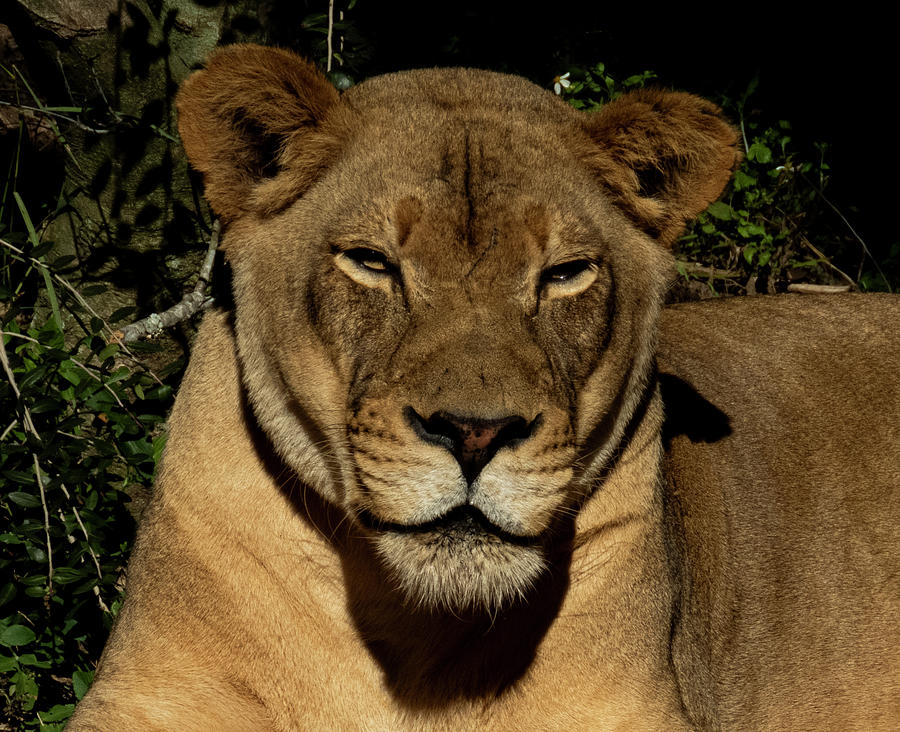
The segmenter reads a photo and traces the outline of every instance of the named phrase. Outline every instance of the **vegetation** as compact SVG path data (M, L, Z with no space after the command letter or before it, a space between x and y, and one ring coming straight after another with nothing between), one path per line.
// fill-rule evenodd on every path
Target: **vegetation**
M121 602L125 563L135 523L127 508L132 498L148 488L165 438L160 428L171 401L173 386L162 379L180 368L177 362L157 376L142 364L136 354L113 342L111 325L131 316L131 307L101 318L84 298L92 293L86 287L80 294L64 279L69 258L54 258L52 242L41 243L22 199L14 193L18 216L4 208L1 220L23 224L25 233L3 226L0 285L2 334L0 396L0 483L3 487L0 512L0 672L3 716L18 728L59 728L92 680L93 669Z
M835 208L825 193L829 182L828 145L818 142L798 144L793 139L791 123L785 119L768 126L748 111L757 83L755 79L742 95L734 100L724 95L717 100L729 117L739 124L743 140L744 158L722 198L694 221L676 247L679 271L685 280L702 282L704 287L688 289L689 296L782 292L795 282L845 286L861 290L896 290L900 281L900 244L896 244L882 263L875 259L842 213ZM586 69L572 69L558 85L560 94L578 109L594 109L626 91L652 83L656 75L648 70L617 82L602 63Z
M65 137L70 129L107 125L109 130L141 131L172 142L174 132L160 115L132 119L111 109L105 97L92 104L46 107L26 85L18 69L1 68L17 85L11 104L36 107L37 115L22 119L9 149L0 205L0 487L0 707L10 729L60 729L89 685L107 634L123 598L125 564L133 535L135 514L149 488L165 439L163 424L185 360L155 341L124 345L116 332L137 315L135 307L107 307L108 284L86 284L82 257L60 251L52 236L53 224L72 212L72 190L90 189L91 181L63 181L59 186L22 184L23 162L37 118L62 152L79 163ZM753 85L739 98L717 100L742 127L745 158L724 198L701 216L677 246L681 274L690 296L782 291L794 283L845 284L863 290L896 288L900 280L900 247L895 246L886 260L877 263L839 211L826 199L829 171L826 145L794 141L789 122L766 125L750 109ZM349 20L317 12L303 19L313 52L340 88L365 75L366 46ZM626 90L654 82L649 70L617 81L603 64L573 68L554 80L562 97L578 108L594 109ZM209 231L202 205L181 213L190 219L187 230ZM203 251L207 244L196 240L191 249Z

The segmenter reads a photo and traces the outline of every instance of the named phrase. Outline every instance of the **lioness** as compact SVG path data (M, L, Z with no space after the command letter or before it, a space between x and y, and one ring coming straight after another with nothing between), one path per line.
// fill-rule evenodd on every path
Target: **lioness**
M660 308L672 265L667 249L688 221L719 195L739 157L736 134L710 103L686 94L642 90L585 115L518 77L461 69L405 72L373 79L339 95L312 66L287 51L240 45L221 50L179 92L180 129L189 159L204 174L208 199L227 227L223 246L233 268L235 309L206 315L170 424L170 440L129 568L127 598L92 687L72 718L70 730L533 729L896 729L900 718L900 621L897 552L900 410L897 297L760 298Z

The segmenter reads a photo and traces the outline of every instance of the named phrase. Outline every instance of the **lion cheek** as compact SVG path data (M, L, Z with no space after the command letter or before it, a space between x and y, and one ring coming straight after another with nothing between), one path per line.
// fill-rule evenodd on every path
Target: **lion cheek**
M574 472L570 466L554 471L529 471L510 469L503 455L498 455L484 470L472 486L469 502L481 511L489 521L510 534L526 537L538 537L553 526L557 519L569 513L567 505L575 502L568 489Z

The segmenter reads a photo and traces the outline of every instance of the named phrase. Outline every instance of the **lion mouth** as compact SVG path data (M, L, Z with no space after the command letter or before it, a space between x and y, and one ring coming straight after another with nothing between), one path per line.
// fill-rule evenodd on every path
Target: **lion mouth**
M366 528L376 532L390 532L425 536L434 535L455 539L480 538L493 537L506 543L524 546L532 546L539 543L539 537L513 534L504 530L493 523L475 506L465 503L434 519L418 524L404 524L392 522L377 517L364 509L357 517Z

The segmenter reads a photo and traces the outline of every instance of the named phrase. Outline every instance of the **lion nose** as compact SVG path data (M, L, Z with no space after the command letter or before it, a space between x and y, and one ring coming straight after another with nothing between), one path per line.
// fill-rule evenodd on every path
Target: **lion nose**
M523 417L515 415L492 419L465 417L442 411L437 412L425 419L412 409L408 407L407 416L417 434L425 440L446 447L454 456L461 467L465 478L470 485L500 448L530 437L537 419L530 423Z

